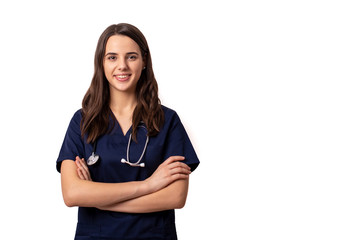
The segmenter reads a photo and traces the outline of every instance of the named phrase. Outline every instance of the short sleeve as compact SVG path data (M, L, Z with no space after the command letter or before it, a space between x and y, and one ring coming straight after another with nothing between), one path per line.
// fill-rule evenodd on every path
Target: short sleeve
M183 156L186 158L183 162L187 164L191 169L192 172L197 168L200 162L195 151L186 131L178 115L175 112L171 119L170 128L168 133L165 152L165 159L171 156Z
M78 110L74 115L71 120L66 133L65 136L58 158L56 162L56 168L58 172L60 172L61 166L62 161L67 159L74 160L75 160L76 156L83 157L84 155L84 143L81 136L80 124L81 120L81 110Z

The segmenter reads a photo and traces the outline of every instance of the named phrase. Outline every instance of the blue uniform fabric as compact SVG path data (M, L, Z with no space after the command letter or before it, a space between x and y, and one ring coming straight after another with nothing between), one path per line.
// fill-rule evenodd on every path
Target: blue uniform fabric
M165 117L164 125L156 136L150 137L146 151L141 162L145 163L145 167L132 167L127 164L121 163L121 158L127 158L127 146L132 128L124 135L120 126L115 120L115 126L111 133L98 137L96 152L100 157L100 161L88 167L93 181L108 183L113 183L144 180L152 175L159 165L169 157L177 155L185 157L184 163L190 166L193 172L199 164L198 158L187 134L176 112L166 107L162 106ZM175 224L175 215L174 210L170 210L143 214L136 214L107 211L100 210L96 208L79 207L78 214L78 221L75 239L81 240L90 239L110 239L114 240L149 239L155 240L166 239L170 240L177 239ZM56 164L57 170L60 171L62 161L67 159L74 160L76 156L86 159L90 156L93 150L93 145L86 143L86 139L81 138L80 124L82 116L79 109L72 118L65 136ZM141 155L145 144L147 130L139 126L137 138L137 143L132 140L129 154L130 162L136 162Z

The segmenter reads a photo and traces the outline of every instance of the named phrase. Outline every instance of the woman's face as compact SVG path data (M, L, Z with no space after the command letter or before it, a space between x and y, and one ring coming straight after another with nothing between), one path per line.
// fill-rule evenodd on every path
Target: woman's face
M108 40L106 46L104 58L104 69L105 75L109 83L111 93L112 92L117 91L122 92L135 93L136 85L140 77L145 64L141 54L140 48L135 41L128 37L123 35L112 35Z

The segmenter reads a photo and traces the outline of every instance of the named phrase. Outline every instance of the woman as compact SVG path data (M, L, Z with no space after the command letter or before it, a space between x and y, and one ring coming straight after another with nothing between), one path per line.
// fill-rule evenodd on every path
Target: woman
M79 206L77 227L75 239L177 239L176 235L174 209L183 207L187 197L189 174L198 166L199 161L177 113L161 105L158 96L158 88L153 72L150 52L145 37L136 27L128 24L110 25L100 36L95 55L95 72L90 86L83 99L82 108L75 113L69 125L57 162L57 169L61 174L61 182L64 201L68 207Z

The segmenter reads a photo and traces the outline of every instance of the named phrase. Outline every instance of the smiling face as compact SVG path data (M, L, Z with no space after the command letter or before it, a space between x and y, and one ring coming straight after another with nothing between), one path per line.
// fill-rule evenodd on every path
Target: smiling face
M107 41L103 63L104 67L104 72L107 79L109 83L110 89L110 93L120 92L135 93L136 85L141 75L143 69L145 65L140 49L138 45L135 41L128 37L123 35L113 35Z

